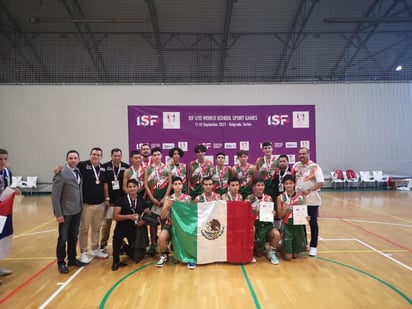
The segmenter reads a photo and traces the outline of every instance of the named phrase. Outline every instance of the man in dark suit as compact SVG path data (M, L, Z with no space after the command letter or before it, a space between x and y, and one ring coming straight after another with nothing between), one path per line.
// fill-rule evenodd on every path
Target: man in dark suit
M79 229L82 206L83 199L82 194L82 180L77 165L79 162L79 153L75 150L69 150L66 156L66 166L58 173L53 177L52 196L51 196L54 215L59 225L59 235L57 243L56 252L58 267L58 271L63 274L68 273L69 271L65 262L66 254L66 242L67 246L68 266L84 266L88 263L81 263L76 257L76 246L78 238Z

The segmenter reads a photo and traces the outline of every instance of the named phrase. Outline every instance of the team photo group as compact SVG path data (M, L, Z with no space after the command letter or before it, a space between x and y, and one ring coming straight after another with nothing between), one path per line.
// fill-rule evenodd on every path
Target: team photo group
M156 267L160 268L167 264L173 254L174 260L186 263L188 269L195 269L197 264L203 264L199 251L185 258L185 246L190 250L197 244L186 240L185 219L179 215L179 211L190 217L197 215L188 211L204 209L208 212L216 203L220 203L229 212L229 204L239 209L239 205L244 204L250 225L247 232L252 240L247 261L240 259L243 263L256 263L255 257L266 256L271 264L278 265L280 259L289 261L307 252L309 256L316 257L319 231L317 219L321 203L320 190L324 182L323 174L319 165L310 160L310 150L304 147L299 149L297 162L291 166L286 155L272 155L272 142L262 142L261 147L262 155L252 161L247 150L239 150L236 155L236 164L232 166L227 165L227 156L222 152L215 154L213 162L205 157L207 146L200 144L196 146L189 164L182 163L182 159L187 153L177 147L168 150L167 155L158 147L150 148L150 144L144 144L130 153L129 163L124 162L122 150L118 148L111 149L109 162L102 162L103 150L97 146L91 149L88 160L82 161L77 150L69 150L66 155L66 165L55 167L52 188L52 204L59 231L56 249L58 272L69 273L69 267L84 267L95 258L105 259L109 257L108 245L111 238L113 262L110 270L115 271L131 262L138 263L147 255L154 257L159 255ZM231 226L216 219L208 220L206 227L192 232L210 240L225 237ZM204 261L232 261L226 256L222 259ZM80 249L80 257L77 259L77 241ZM114 232L111 236L112 225L115 221ZM306 234L306 224L311 232ZM91 237L91 245L89 249L89 233Z

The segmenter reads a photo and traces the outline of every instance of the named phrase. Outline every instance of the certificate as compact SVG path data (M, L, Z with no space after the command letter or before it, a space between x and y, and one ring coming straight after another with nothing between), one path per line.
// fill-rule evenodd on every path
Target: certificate
M259 221L264 222L274 222L274 214L273 216L274 203L272 202L260 202L259 217Z
M293 211L293 224L296 225L306 225L307 221L307 215L308 217L307 209L307 205L295 205L292 207Z

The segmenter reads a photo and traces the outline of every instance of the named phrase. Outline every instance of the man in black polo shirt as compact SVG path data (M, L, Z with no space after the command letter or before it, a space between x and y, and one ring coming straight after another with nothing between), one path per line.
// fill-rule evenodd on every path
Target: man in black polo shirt
M105 209L109 206L109 201L105 201L104 187L105 179L105 169L100 163L103 154L102 149L98 147L93 147L90 153L90 160L79 162L78 167L83 177L83 205L79 233L79 243L81 252L80 261L87 264L90 260L87 255L88 247L88 238L89 228L91 228L91 250L92 248L91 256L98 258L108 258L107 254L99 250L99 246L100 230L104 216Z
M106 249L110 233L112 223L113 207L119 198L121 196L125 194L122 189L123 185L123 179L125 170L130 166L126 163L121 161L122 157L122 153L121 149L117 148L113 148L111 151L111 161L102 164L106 171L106 180L104 186L105 200L110 202L110 206L106 209L102 227L101 231L100 248L100 252L107 253Z

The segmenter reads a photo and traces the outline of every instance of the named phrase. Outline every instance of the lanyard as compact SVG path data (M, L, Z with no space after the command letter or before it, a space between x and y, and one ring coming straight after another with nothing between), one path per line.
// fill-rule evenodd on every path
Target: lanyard
M137 209L137 196L136 199L133 201L131 200L129 195L127 195L127 198L129 202L129 205L133 213L135 214Z
M119 180L118 179L118 177L120 173L121 168L121 164L120 162L119 167L117 173L115 173L115 167L112 161L112 166L114 178L115 181Z
M96 173L96 169L92 163L92 168L95 176L96 182L96 184L99 184L100 182L100 178L99 180L100 176L100 167L99 166L99 171L97 172Z

